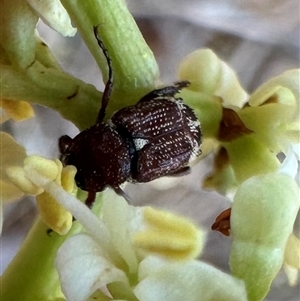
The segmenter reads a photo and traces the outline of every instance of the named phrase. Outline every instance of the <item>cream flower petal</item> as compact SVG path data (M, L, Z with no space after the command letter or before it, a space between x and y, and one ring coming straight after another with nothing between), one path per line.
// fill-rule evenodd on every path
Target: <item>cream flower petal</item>
M77 293L77 287L75 283L81 279L80 275L89 279L80 285L90 286L82 289L85 297L92 293L99 287L109 284L109 290L113 296L123 296L122 291L126 288L129 294L133 294L129 285L129 279L131 284L136 281L139 269L140 260L146 256L141 250L140 246L135 245L134 238L137 233L145 233L147 236L148 222L153 229L156 228L161 237L156 236L154 240L151 240L151 246L160 248L162 239L165 248L174 250L175 253L183 251L188 254L183 258L185 262L190 262L189 258L198 254L200 250L198 245L194 248L194 241L202 246L202 234L193 224L183 218L149 208L139 208L131 206L122 198L116 195L114 191L108 190L103 194L102 215L102 219L97 221L103 226L94 227L96 223L92 222L93 213L90 211L85 218L79 217L78 221L84 224L90 235L82 234L71 238L60 248L57 259L56 264L60 277L67 280L62 282L63 290L68 298L73 298ZM158 253L162 253L169 263L176 262L177 255L172 257L167 255L162 252ZM45 189L53 195L55 195L52 186L56 183L49 183ZM95 267L90 274L87 270L83 270L89 268L89 263ZM106 269L113 272L108 277L104 278ZM109 241L102 242L103 234ZM122 280L124 287L115 283ZM78 217L75 211L71 210L74 216ZM77 272L78 265L83 272ZM61 192L57 199L61 198L62 194ZM145 214L148 210L152 214ZM71 206L65 206L70 210ZM85 265L80 264L84 261ZM177 242L179 237L180 243ZM80 203L75 207L79 207ZM161 229L163 233L159 233ZM97 283L96 287L93 283Z
M6 170L8 167L13 166L23 166L23 162L27 155L26 156L26 151L24 147L16 142L13 138L13 137L8 134L4 132L0 132L0 149L1 153L0 168L0 175L2 180L6 180L7 179Z
M243 282L234 278L207 264L199 261L190 261L186 263L176 263L172 264L160 258L154 257L148 257L141 262L139 273L140 281L134 290L134 292L140 301L155 301L159 300L170 301L180 301L184 300L195 301L209 301L213 300L224 301L247 301L245 288Z
M283 268L287 276L289 285L292 286L296 286L298 284L299 274L299 269L297 269L285 263L284 262Z
M19 189L18 187L11 183L0 180L0 186L1 194L0 199L1 197L1 202L9 202L17 200L24 196L24 192Z
M258 106L265 102L268 99L276 93L278 97L278 102L288 105L293 105L297 103L299 108L299 87L300 73L300 69L294 69L285 72L277 76L272 78L261 86L250 96L249 101L250 106ZM298 99L298 101L295 100Z
M142 223L142 209L137 207L129 206L127 202L120 196L116 195L114 191L111 190L106 192L103 199L102 212L103 212L102 219L108 229L110 234L111 242L115 249L125 261L131 272L136 272L138 267L138 261L136 251L132 243L132 236L135 231L141 227Z
M226 144L225 148L226 148L230 161L232 167L234 171L236 179L238 183L242 183L246 180L253 176L270 172L275 172L281 164L275 154L265 147L265 145L258 141L251 135L245 135L240 138L236 139L230 143Z
M64 36L69 36L71 37L75 35L77 31L76 28L72 27L70 18L67 12L59 0L26 0L31 6L39 15L42 20L51 27L60 33Z
M287 152L286 157L280 167L278 171L280 173L285 174L289 176L293 179L296 179L298 172L298 161L300 161L300 155L299 157L300 151L300 144L295 144L291 145Z
M226 64L222 61L209 49L201 49L193 52L184 58L179 67L179 78L182 80L189 80L191 83L190 90L196 91L221 97L223 100L223 105L226 107L242 107L248 98L248 94L241 87L234 71Z
M256 139L267 145L269 149L275 153L286 152L291 143L299 143L300 127L299 105L300 107L299 89L300 69L286 71L278 76L272 78L258 88L249 98L249 105L238 111L239 116L247 128L254 132Z
M0 154L1 158L0 163L0 171L1 203L16 200L23 196L24 194L18 187L11 182L6 172L7 168L14 166L22 166L24 160L26 156L26 152L23 146L22 146L15 141L12 136L4 132L0 132Z
M58 251L55 263L59 273L63 292L68 300L77 301L84 301L94 292L112 282L118 281L127 283L127 278L123 271L116 268L108 259L104 257L100 246L93 238L86 234L80 234L72 237L64 243Z
M297 237L292 233L289 238L286 246L284 258L284 270L288 278L288 281L291 287L297 285L298 281L300 266L300 241L298 237Z

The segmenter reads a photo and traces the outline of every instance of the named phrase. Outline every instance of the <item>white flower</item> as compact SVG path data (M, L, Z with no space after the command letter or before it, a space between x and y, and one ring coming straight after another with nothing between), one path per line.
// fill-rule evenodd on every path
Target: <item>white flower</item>
M83 221L88 229L88 233L75 235L66 241L59 250L55 263L59 273L63 292L68 300L77 301L84 301L96 293L101 295L105 293L114 300L139 300L143 301L172 300L172 301L181 300L197 301L201 295L201 300L246 300L246 295L243 283L209 265L195 259L201 251L203 243L203 233L190 222L183 218L170 213L146 207L142 208L129 206L121 197L115 195L113 191L106 191L103 195L102 219L97 221L101 226L92 225L95 217L90 211L90 217L86 216ZM101 294L96 290L102 290Z

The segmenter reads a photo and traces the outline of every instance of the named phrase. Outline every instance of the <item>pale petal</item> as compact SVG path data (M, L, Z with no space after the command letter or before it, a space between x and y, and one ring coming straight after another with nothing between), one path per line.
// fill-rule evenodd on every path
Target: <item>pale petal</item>
M242 107L248 98L248 94L241 87L234 71L226 64L222 61L209 49L201 49L193 52L184 58L179 67L179 78L182 80L189 80L191 83L190 90L196 91L221 97L223 100L224 107Z
M103 213L102 220L109 230L111 241L114 247L127 264L130 270L130 272L135 273L138 267L138 261L135 248L132 243L132 238L133 232L141 226L142 222L141 213L141 209L131 206L121 197L115 194L113 190L107 190L104 195L103 200L102 211Z
M202 92L206 93L213 94L217 87L219 76L221 71L221 67L219 63L219 60L215 53L209 49L199 49L187 55L181 62L178 69L179 76L180 80L189 80L191 83L190 89L194 91Z
M16 142L13 138L13 137L8 134L4 132L0 132L0 149L1 153L0 168L0 178L3 180L7 180L7 178L6 169L11 166L23 166L23 162L26 157L26 151L24 147Z
M160 190L167 190L173 187L174 187L179 184L182 180L180 177L162 177L157 179L156 179L150 182L149 185L151 186L155 189Z
M140 301L155 301L159 300L170 301L181 301L185 300L192 301L209 301L213 300L224 301L246 301L247 299L244 285L242 281L236 279L209 265L199 261L190 261L186 263L170 263L154 257L148 257L141 262L140 267L139 275L142 276L139 283L134 290L134 292Z
M285 263L284 262L283 268L287 276L289 285L291 286L295 286L297 285L299 281L298 282L299 276L299 269L294 268L294 267L289 265Z
M269 130L275 135L276 131L280 130L281 128L285 129L288 124L292 122L296 112L296 106L285 105L280 103L273 103L261 106L246 107L238 112L239 116L247 128L255 132L261 132Z
M118 269L109 261L104 256L100 245L95 242L88 234L79 234L66 241L58 251L55 264L59 274L63 292L68 300L73 301L84 301L94 292L112 282L118 281L127 283L127 279L124 272Z
M296 179L296 177L298 173L298 161L300 161L299 152L300 148L300 144L293 144L289 149L284 160L279 169L278 172L285 174L289 176L293 179Z
M0 179L0 184L1 194L0 198L2 202L8 202L16 200L20 198L24 195L24 192L19 189L18 187L11 183L7 181L6 182L1 180Z
M238 183L242 183L246 180L251 177L259 174L263 174L271 172L275 172L279 167L280 163L276 155L269 150L266 145L257 140L254 135L245 135L240 138L234 140L230 143L224 144L228 154L232 168L233 168Z
M75 36L77 29L72 27L70 18L67 12L59 0L26 0L38 14L43 21L55 30L65 36Z
M289 238L286 246L285 253L285 263L292 267L296 268L296 269L300 270L300 241L298 237L297 237L292 233Z
M112 299L113 298L109 297L101 291L99 290L96 291L96 292L89 297L86 301L120 301L118 300ZM125 300L120 300L121 301L127 301Z
M299 120L295 118L297 114L297 109L296 105L288 105L281 103L269 103L261 106L254 106L246 107L238 112L239 116L245 125L249 130L253 131L256 139L259 140L275 153L279 153L281 151L286 152L288 147L293 143L299 142L300 128Z
M296 103L299 108L299 87L300 73L300 69L290 70L285 72L278 76L272 78L259 87L251 96L249 99L249 104L252 106L258 106L265 102L269 98L275 94L278 98L277 101L284 104L289 105L295 105Z
M225 62L221 61L221 75L219 80L218 87L214 95L221 97L223 100L223 106L227 108L233 108L237 107L241 108L245 104L248 99L248 95L241 86L235 73Z

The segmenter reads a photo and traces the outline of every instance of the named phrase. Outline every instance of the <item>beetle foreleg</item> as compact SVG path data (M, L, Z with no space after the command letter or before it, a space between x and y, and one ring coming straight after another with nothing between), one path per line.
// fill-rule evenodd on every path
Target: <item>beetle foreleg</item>
M191 168L188 166L186 166L172 173L166 175L166 176L171 177L179 177L184 176L191 173Z
M113 188L116 193L117 194L121 196L130 204L132 203L131 199L127 193L119 187L114 187L116 188Z
M154 90L150 92L140 99L138 103L139 103L150 101L159 98L163 98L167 99L169 97L173 97L182 89L189 86L191 82L187 81L176 82L173 86L162 87L164 88Z
M86 201L85 199L85 204L90 208L91 208L95 200L96 196L96 192L94 191L88 191L88 195Z

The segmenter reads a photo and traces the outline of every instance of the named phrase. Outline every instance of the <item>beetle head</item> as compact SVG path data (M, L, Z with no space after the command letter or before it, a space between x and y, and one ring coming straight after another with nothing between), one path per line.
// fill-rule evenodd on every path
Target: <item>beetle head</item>
M86 191L92 191L96 192L104 190L106 186L117 187L129 178L130 174L130 157L129 148L126 141L111 127L107 124L100 123L95 125L80 133L73 139L68 136L62 136L59 140L59 146L61 153L61 160L64 165L73 165L78 169L75 178L77 186Z

